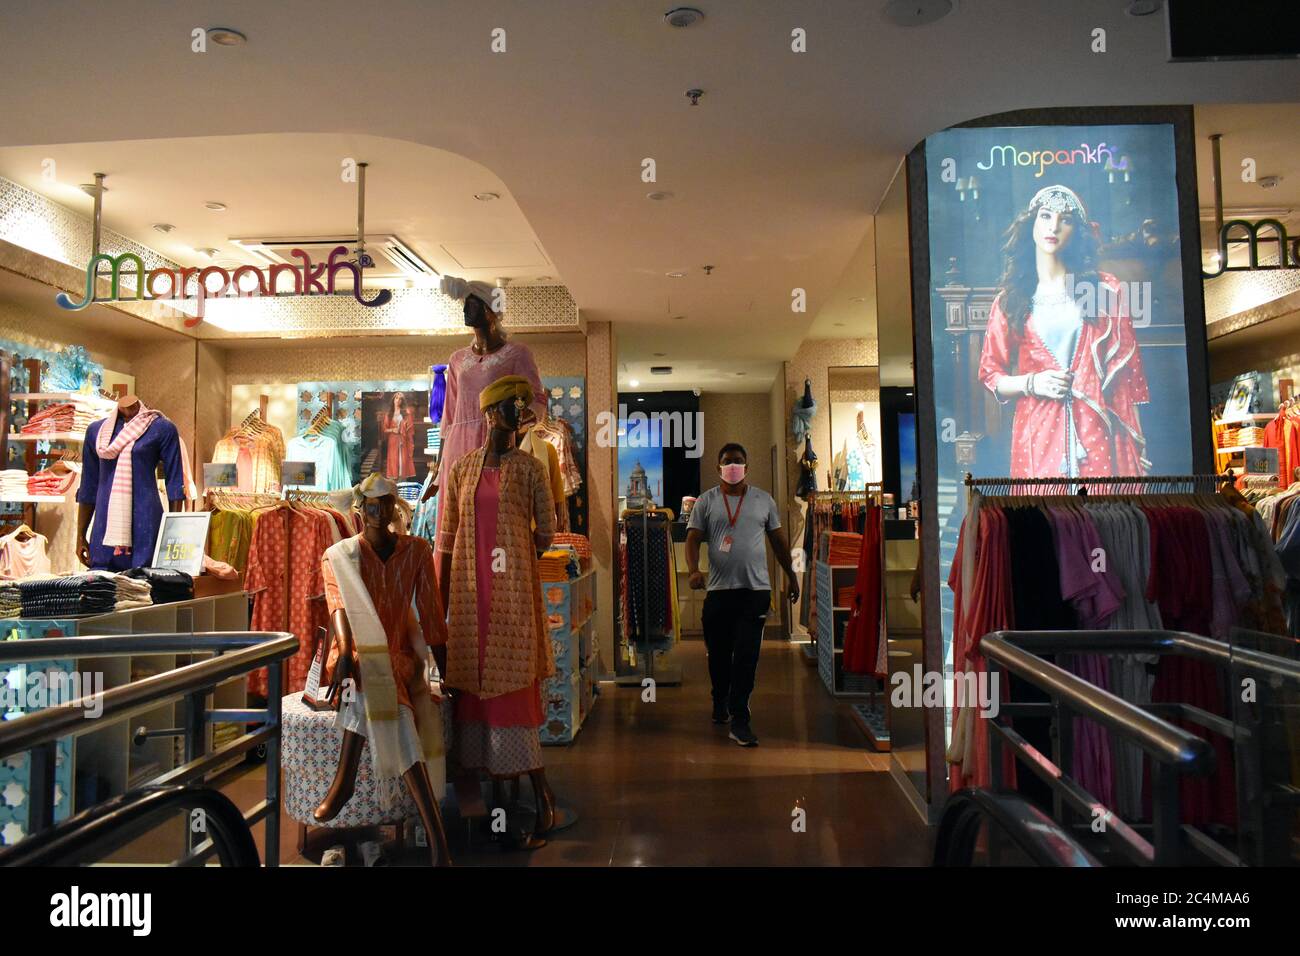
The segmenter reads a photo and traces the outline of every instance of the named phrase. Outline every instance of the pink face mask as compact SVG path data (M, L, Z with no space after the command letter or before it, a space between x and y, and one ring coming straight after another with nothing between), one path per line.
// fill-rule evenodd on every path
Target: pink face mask
M746 470L746 465L742 463L730 463L720 466L720 473L723 481L729 484L736 484L744 479Z

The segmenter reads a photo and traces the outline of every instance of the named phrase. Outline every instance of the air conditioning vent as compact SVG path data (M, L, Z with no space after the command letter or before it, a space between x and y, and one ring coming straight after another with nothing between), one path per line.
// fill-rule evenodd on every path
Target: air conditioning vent
M390 235L367 236L366 251L375 264L365 270L366 284L376 284L396 280L411 280L419 284L427 284L438 278L439 273L425 262L396 236ZM357 241L354 235L338 237L238 238L230 240L268 263L286 263L300 266L301 260L291 254L293 249L300 249L309 255L313 263L326 263L332 250L341 245L349 250L349 258L354 257Z
M673 368L672 366L652 366L650 369L651 374L658 375L668 375L672 374Z

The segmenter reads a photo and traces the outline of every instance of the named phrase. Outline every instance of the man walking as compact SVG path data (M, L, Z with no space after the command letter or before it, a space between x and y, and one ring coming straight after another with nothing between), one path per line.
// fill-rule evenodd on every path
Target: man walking
M691 511L685 547L691 589L704 589L705 578L699 569L699 545L702 539L708 542L709 569L706 598L702 615L712 689L714 724L730 723L730 738L743 747L757 747L758 740L751 727L749 699L753 689L771 590L764 537L770 542L787 579L787 597L793 603L800 595L775 501L767 492L749 485L745 479L747 456L743 446L730 442L720 449L718 463L721 484L702 492Z

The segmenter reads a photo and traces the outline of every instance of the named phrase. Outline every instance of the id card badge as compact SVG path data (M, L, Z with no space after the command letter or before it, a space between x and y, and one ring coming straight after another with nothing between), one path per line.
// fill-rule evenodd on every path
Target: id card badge
M733 540L731 536L728 535L723 538L719 548L719 553L728 553L731 549Z

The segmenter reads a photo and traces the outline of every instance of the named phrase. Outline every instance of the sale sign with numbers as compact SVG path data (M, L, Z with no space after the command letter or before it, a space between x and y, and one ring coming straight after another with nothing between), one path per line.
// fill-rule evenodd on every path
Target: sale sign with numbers
M185 572L196 577L201 573L205 546L211 514L207 512L173 512L164 515L157 541L152 566L169 568Z

